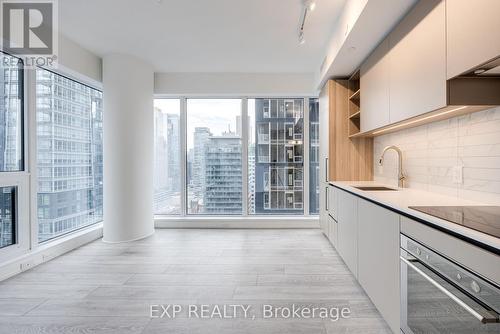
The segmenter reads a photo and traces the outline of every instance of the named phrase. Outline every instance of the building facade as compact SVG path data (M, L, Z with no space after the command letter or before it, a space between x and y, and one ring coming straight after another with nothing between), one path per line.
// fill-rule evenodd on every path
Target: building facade
M242 170L241 139L232 133L221 136L210 136L205 154L205 178L206 186L204 198L205 209L205 213L210 214L242 214Z
M180 200L181 179L180 162L180 141L179 124L180 118L178 114L163 113L160 109L155 109L155 167L154 192L154 212L161 214L180 214L180 209L178 204Z
M255 99L255 214L303 214L303 191L304 187L303 172L303 129L304 99Z
M44 241L102 220L103 206L102 190L103 186L102 129L102 92L45 70L39 69L36 71L37 85L37 152L39 241Z

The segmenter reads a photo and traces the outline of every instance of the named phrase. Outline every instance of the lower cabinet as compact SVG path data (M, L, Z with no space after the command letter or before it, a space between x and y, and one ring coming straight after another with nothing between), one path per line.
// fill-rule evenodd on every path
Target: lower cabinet
M399 223L400 215L362 199L358 199L358 272L357 277L360 284L363 288L395 334L400 332L400 316L399 243L400 228Z
M336 220L330 215L328 217L328 228L329 226L328 238L334 247L337 247L338 241L338 237L337 239L338 233L338 225Z
M338 217L338 229L337 244L336 248L353 275L358 278L358 236L357 238L358 230L358 198L350 193L343 191L339 191L337 195L338 209L337 215Z
M343 190L333 187L328 190L330 199L327 214L327 232L325 233L351 271L386 321L394 333L400 333L400 267L399 263L400 235L400 216L396 213Z

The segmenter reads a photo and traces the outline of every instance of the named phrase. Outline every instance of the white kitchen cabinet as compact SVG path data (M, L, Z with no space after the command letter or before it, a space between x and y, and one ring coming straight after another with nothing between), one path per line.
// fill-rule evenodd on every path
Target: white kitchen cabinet
M388 54L390 66L390 123L394 123L414 117L446 106L447 102L446 79L446 13L444 0L420 0L409 13L389 35L389 46L390 50ZM362 94L367 94L365 89Z
M447 52L447 78L449 79L468 71L475 67L500 56L500 21L499 17L500 9L500 0L447 0L446 5Z
M358 199L358 280L376 307L395 333L399 333L400 323L400 296L399 273L399 238L400 234L399 215L391 211L362 199Z
M337 198L338 194L338 190L335 186L329 185L328 198L328 212L331 217L336 220L338 220L338 203Z
M362 65L360 69L360 90L362 93L360 99L360 109L362 114L361 121L361 132L370 131L389 124L390 123L389 80L390 78L389 73L390 67L388 54L389 50L389 40L385 39L375 50Z
M338 221L337 250L353 275L356 277L358 276L358 240L357 236L358 232L358 209L357 205L358 201L357 197L345 191L338 191Z
M329 144L329 98L328 85L325 85L324 89L321 91L319 99L319 156L320 166L319 170L320 198L320 203L319 207L320 213L320 225L323 232L328 237L328 214L327 210L328 190L329 185L328 180L328 166Z
M337 235L338 237L338 224L336 220L331 216L329 214L328 218L329 230L328 238L334 247L337 247L338 240Z

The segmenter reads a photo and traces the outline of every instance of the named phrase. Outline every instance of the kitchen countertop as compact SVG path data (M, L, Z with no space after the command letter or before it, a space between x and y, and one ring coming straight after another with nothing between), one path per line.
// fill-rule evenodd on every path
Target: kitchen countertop
M337 182L330 182L331 185L349 192L360 197L379 204L400 213L415 219L427 222L428 224L445 231L460 235L466 239L485 246L495 249L497 254L500 254L500 239L490 235L435 217L409 208L411 206L476 206L487 205L483 203L459 199L454 197L439 194L422 190L405 188L397 191L365 191L354 188L357 186L385 186L389 188L394 188L394 186L389 186L379 182L373 181L363 181L357 182L339 181Z

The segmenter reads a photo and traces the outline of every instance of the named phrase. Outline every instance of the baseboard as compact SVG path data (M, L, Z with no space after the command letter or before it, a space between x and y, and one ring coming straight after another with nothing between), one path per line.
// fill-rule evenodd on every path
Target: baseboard
M296 229L314 229L319 228L319 217L165 217L157 216L155 219L155 228L206 228L223 229L227 228L232 229L281 229L285 228Z
M49 261L57 257L77 248L89 243L102 237L103 231L101 223L55 240L49 243L40 245L37 249L29 251L25 254L3 264L0 264L0 281L4 280L15 275Z

